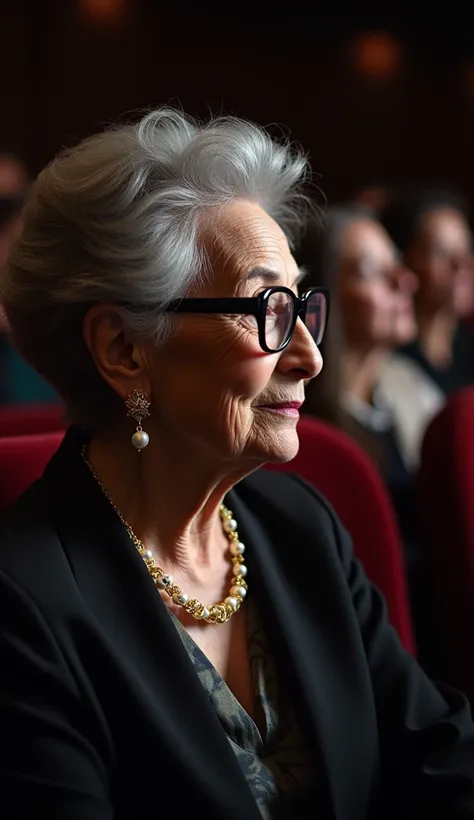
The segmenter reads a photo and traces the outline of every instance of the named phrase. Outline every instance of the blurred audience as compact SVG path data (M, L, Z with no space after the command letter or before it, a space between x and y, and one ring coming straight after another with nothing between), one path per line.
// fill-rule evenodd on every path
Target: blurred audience
M425 668L437 674L443 665L437 649L437 638L419 545L414 476L418 463L423 436L429 422L444 402L443 392L415 362L396 352L397 348L414 342L417 331L413 300L417 284L415 275L404 265L394 244L382 226L364 209L346 207L328 210L324 224L311 223L301 243L297 259L310 274L303 286L317 284L328 288L331 293L331 317L322 350L324 365L321 375L308 386L305 410L341 428L360 444L380 468L393 501L404 542L411 601L421 661Z
M422 435L427 422L442 403L442 394L433 382L416 365L394 354L395 349L414 340L417 332L413 304L416 280L413 274L401 263L396 249L386 232L372 216L357 208L329 209L323 227L314 222L309 226L299 249L299 261L309 272L308 283L327 287L331 293L331 320L324 348L325 369L309 391L306 409L345 430L363 446L375 460L391 488L405 483L405 477L416 467Z
M406 345L403 352L419 365L430 378L447 394L474 382L474 332L463 319L471 315L474 309L474 279L472 253L472 239L467 217L466 207L462 200L447 192L413 191L393 194L387 207L381 211L380 219L401 253L405 264L416 274L418 285L415 295L415 306L419 331L418 337Z
M57 394L20 356L9 340L7 323L4 313L0 310L0 403L40 402L54 400ZM21 160L13 154L0 152L0 273L6 262L10 246L19 232L21 224L21 213L28 190L29 182L27 171Z

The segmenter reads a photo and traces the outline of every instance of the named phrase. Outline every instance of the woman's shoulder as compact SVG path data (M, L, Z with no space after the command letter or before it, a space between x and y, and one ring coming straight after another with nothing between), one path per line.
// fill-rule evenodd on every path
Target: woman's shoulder
M380 374L380 383L389 385L395 382L396 385L406 389L412 387L419 393L420 388L427 394L435 400L442 402L444 398L443 392L430 376L426 372L417 361L402 351L394 353L388 357Z
M298 500L304 503L309 503L314 511L327 511L331 509L329 503L318 489L295 473L266 468L264 467L252 473L241 481L236 487L237 493L247 496L254 495L278 504L291 508L294 501Z
M323 579L328 589L344 588L353 560L352 542L331 505L317 489L298 475L276 471L261 469L241 481L234 489L235 496L229 500L239 528L239 537L250 544L249 557L259 556L262 566L278 565L283 576L291 580L291 586L296 589L305 597L312 594L311 587L307 585L307 578L317 577Z
M317 488L296 474L264 469L260 469L240 482L235 489L237 496L261 522L270 524L276 532L280 526L282 531L289 525L297 532L313 541L319 536L331 542L340 550L342 526L331 504Z
M4 583L11 584L37 600L51 595L55 589L59 589L59 584L55 583L67 564L63 547L53 521L41 492L41 480L34 484L11 506L0 513L0 577Z
M52 524L47 514L45 506L42 502L40 486L40 481L37 481L12 504L0 512L0 569L3 559L7 558L20 542L26 545L35 541L40 531L48 521L52 531Z

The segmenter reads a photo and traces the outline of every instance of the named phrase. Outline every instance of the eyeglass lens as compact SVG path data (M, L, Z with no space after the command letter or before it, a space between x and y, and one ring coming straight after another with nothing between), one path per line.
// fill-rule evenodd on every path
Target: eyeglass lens
M318 346L322 341L326 325L327 313L327 307L326 298L323 293L314 293L308 298L307 302L306 319L305 323L308 330L312 336Z
M277 351L285 344L292 330L294 313L294 303L292 297L286 292L275 291L271 294L267 302L265 321L265 335L267 347L273 351ZM317 345L321 342L325 327L326 319L326 300L323 293L314 293L308 299L306 305L306 319L305 324Z
M266 343L269 349L276 351L286 342L292 326L294 311L294 303L290 295L284 291L280 292L272 292L268 299L266 308L265 325L265 331Z

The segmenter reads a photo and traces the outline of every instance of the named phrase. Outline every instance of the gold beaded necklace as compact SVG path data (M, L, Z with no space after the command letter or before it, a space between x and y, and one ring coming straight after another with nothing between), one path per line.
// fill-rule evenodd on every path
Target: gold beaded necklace
M245 548L238 535L236 522L231 511L222 504L220 508L220 513L223 529L230 543L229 548L231 555L233 577L228 597L222 602L208 606L182 592L179 586L173 582L172 576L168 574L160 567L156 563L151 550L147 549L141 540L136 536L131 527L115 504L102 482L95 472L87 457L87 448L85 444L82 449L82 458L125 528L132 542L141 556L157 588L165 591L175 604L183 608L197 620L203 620L209 623L225 623L238 611L247 593L248 586L246 582L247 568L244 563L243 555Z

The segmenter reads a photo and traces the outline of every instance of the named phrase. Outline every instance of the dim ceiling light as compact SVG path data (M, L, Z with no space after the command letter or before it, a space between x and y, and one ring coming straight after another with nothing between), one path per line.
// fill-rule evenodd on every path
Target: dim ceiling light
M83 16L87 19L94 22L111 22L116 20L121 17L125 9L125 0L79 0L79 8Z
M356 39L354 46L355 65L359 72L367 76L384 79L395 76L399 71L402 61L402 48L398 40L391 34L384 32L370 32L359 35Z

